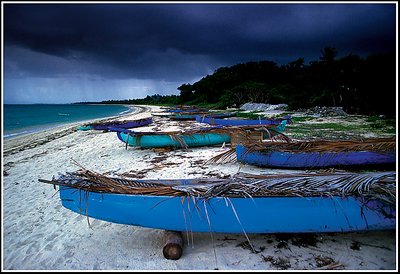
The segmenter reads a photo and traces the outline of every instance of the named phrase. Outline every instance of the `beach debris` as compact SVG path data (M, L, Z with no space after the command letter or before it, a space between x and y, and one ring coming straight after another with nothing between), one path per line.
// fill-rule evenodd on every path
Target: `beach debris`
M315 261L316 261L317 267L325 267L325 266L333 264L335 261L335 260L329 257L320 255L318 255L314 257Z
M292 244L299 247L305 247L312 246L316 247L317 243L320 242L317 237L317 234L313 233L299 233L297 234L293 234L292 240Z
M315 106L315 107L308 109L299 109L295 112L304 112L306 116L307 115L315 117L321 117L340 116L347 116L348 114L344 111L342 107L333 107L319 106Z
M276 267L281 270L285 270L291 267L290 260L286 258L282 258L282 257L275 258L272 256L265 256L261 254L262 257L265 262L270 262L272 266Z
M264 247L265 248L260 248L260 250L256 250L249 240L247 240L245 241L240 243L235 246L240 247L244 248L242 249L247 249L251 251L251 252L256 254L261 252L266 248Z
M322 270L337 270L341 269L339 270L345 269L344 265L341 263L337 262L333 262L333 263L326 265L317 269Z
M249 102L244 104L240 107L241 110L248 111L264 111L279 110L283 110L287 109L288 105L286 104L277 104L277 105L261 103L253 103Z
M353 250L361 250L361 243L357 241L353 241L351 244L350 248Z
M13 167L15 163L13 162L6 162L8 163L4 164L3 169L3 176L8 176L9 174L9 170Z

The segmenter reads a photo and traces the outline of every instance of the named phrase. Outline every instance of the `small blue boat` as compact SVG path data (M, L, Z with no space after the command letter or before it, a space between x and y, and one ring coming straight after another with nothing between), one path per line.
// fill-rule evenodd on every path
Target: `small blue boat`
M195 120L197 115L199 115L199 112L189 113L191 112L182 112L180 113L176 113L169 116L170 119L175 120Z
M79 126L78 129L78 130L85 131L93 129L93 126L91 125L81 125L83 126Z
M60 198L64 207L82 215L114 223L177 231L228 233L268 233L341 232L396 229L396 200L379 199L372 193L375 186L386 191L386 195L395 195L396 180L394 171L389 173L359 174L331 174L319 175L305 174L272 175L247 181L227 179L212 180L208 179L146 180L123 179L108 176L106 180L97 180L75 176L68 176L50 181L38 180L60 186ZM104 190L106 181L111 182L113 191L125 190L131 194L111 193ZM354 185L354 193L347 192L349 181ZM294 193L282 195L291 184ZM94 182L96 190L87 190L88 185ZM261 188L263 193L260 197L256 194ZM298 194L302 191L308 192L302 197ZM220 195L206 195L217 191ZM308 186L312 183L319 186L313 188ZM95 174L92 178L99 177Z
M182 148L208 146L219 145L225 143L230 143L233 134L252 132L258 130L259 134L263 134L263 138L270 138L284 130L286 124L284 120L281 125L269 127L269 131L267 126L261 126L224 127L218 126L191 130L183 132L138 132L116 128L109 128L110 131L115 131L119 140L130 146L145 148L161 148L165 147Z
M98 130L108 130L108 129L113 127L117 128L126 129L134 128L148 125L152 123L152 116L147 118L132 120L115 121L100 123L94 123L86 124L78 128L78 130L91 130L89 129Z
M176 107L168 109L167 108L167 112L178 113L186 112L190 113L207 112L209 111L209 109L196 107L197 106L176 106Z
M197 115L195 118L197 122L202 123L206 123L212 125L232 126L253 125L278 125L283 122L282 121L286 120L289 125L292 121L290 116L289 115L281 118L261 119L254 120L248 119L224 119L220 117L217 117Z
M197 120L197 119L198 116L211 118L225 118L232 117L236 115L237 114L232 112L228 113L218 113L198 112L182 112L180 113L176 113L170 116L169 115L170 119L177 120Z
M233 117L237 116L237 112L213 112L215 113L210 113L202 115L199 116L206 118L211 118L220 119Z
M118 139L130 146L145 148L160 148L167 147L182 148L218 145L231 142L231 136L229 131L222 131L218 128L210 128L201 130L189 131L181 133L177 132L164 132L160 133L156 132L141 132L123 131L116 129Z
M294 141L287 143L267 142L263 144L240 144L236 145L236 153L237 161L242 163L264 167L283 168L304 168L353 167L389 165L394 165L396 162L396 142L394 138L378 138L376 139L367 139L359 141L338 140L334 141Z

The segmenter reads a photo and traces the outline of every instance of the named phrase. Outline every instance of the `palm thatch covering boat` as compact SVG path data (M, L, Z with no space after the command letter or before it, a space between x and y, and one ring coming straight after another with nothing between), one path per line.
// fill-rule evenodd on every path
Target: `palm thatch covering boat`
M116 223L176 231L232 233L337 232L396 229L396 172L362 173L302 173L263 175L237 174L228 179L212 178L184 179L138 180L121 176L111 176L100 174L84 169L64 174L50 180L39 179L39 181L59 186L61 203L64 207L77 213L97 219Z
M206 123L212 125L232 126L251 125L278 125L282 123L285 119L288 124L292 123L291 117L290 115L283 117L279 118L261 119L224 119L221 117L215 117L203 115L197 115L195 118L197 122L202 123Z
M233 117L237 116L237 112L231 111L227 112L217 112L209 113L201 115L198 115L202 118L211 118L220 119ZM196 118L197 120L197 117Z
M170 115L169 118L173 120L194 120L198 121L198 117L206 117L210 119L220 119L224 118L233 117L237 115L237 113L235 112L218 112L210 113L209 110L204 111L204 110L193 110L189 112L184 112L184 111ZM242 125L238 123L237 125ZM206 123L208 122L203 122Z
M201 114L203 115L207 112L197 112L194 111L190 112L183 112L175 113L169 116L170 119L175 120L196 120L196 116Z
M264 142L252 143L244 143L236 145L236 153L237 161L248 164L265 167L288 168L315 168L338 167L351 167L389 165L394 165L396 162L396 142L395 138L370 138L361 140L323 140L301 141L280 141L268 140Z
M148 125L152 123L152 117L148 117L148 118L139 119L135 120L128 120L104 122L93 123L85 124L78 128L80 130L91 130L89 129L98 130L109 130L110 127L112 127L124 129L134 128L143 126Z
M207 112L210 110L206 108L200 108L196 106L188 106L182 105L180 106L176 106L172 108L167 109L167 110L165 111L174 113L189 112Z
M255 135L259 138L269 138L280 133L285 128L280 125L278 126L259 126L237 127L212 127L195 129L179 132L142 132L126 130L115 128L110 128L111 131L117 132L117 137L128 146L147 148L160 148L164 147L183 148L219 145L225 143L230 143L232 139L237 140L242 136Z

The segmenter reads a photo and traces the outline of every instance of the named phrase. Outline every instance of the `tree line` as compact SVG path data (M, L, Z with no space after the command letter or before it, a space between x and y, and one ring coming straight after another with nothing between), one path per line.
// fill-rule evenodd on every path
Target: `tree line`
M186 83L178 87L180 95L150 95L142 99L120 100L103 101L102 103L147 104L170 104L203 105L211 104L218 108L237 107L247 102L275 104L286 103L291 110L319 106L342 107L348 114L385 115L396 115L396 53L372 54L363 59L353 53L337 60L337 50L331 47L327 47L322 50L319 60L306 63L302 57L283 66L271 61L253 61L220 68L213 73L192 84Z

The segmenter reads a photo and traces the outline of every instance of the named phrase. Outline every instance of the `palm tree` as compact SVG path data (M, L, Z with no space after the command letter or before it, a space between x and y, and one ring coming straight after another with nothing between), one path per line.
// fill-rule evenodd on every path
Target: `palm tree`
M338 52L335 48L331 47L325 47L321 52L322 56L320 58L321 61L326 63L330 63L333 62L338 53Z

